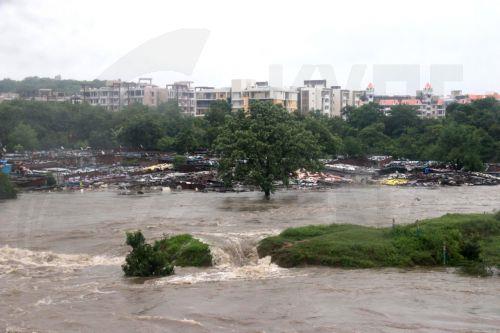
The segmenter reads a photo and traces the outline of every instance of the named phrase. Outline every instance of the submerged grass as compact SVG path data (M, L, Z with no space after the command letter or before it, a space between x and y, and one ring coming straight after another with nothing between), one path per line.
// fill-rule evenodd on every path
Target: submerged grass
M407 225L384 228L378 228L346 224L316 225L287 229L277 236L265 238L258 245L259 257L270 255L275 263L284 267L291 267L305 265L320 265L351 268L432 266L450 266L461 267L464 273L476 275L489 275L492 267L500 265L500 213L494 214L448 214L438 218L426 220Z
M182 235L173 236L169 238L164 238L155 242L153 248L166 254L170 261L177 266L195 266L199 267L204 266L211 266L212 262L212 258L209 246L206 244L194 238L188 234L180 234Z

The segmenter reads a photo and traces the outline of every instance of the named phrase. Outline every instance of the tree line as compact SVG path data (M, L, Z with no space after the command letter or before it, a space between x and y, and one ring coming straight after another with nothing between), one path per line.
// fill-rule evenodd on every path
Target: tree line
M348 107L343 110L343 117L327 117L318 113L302 114L286 114L283 108L262 102L254 103L249 113L231 112L231 105L225 101L215 101L203 117L185 116L173 100L154 108L141 105L133 105L117 112L106 111L102 108L85 104L53 103L16 100L0 103L0 145L8 151L15 151L56 148L75 148L90 147L98 149L123 148L174 152L182 154L202 149L215 151L223 145L227 151L231 144L238 141L268 138L271 146L293 149L294 145L302 144L322 158L340 155L355 157L370 155L391 155L398 158L445 161L465 170L482 170L484 162L498 162L500 158L500 103L491 97L467 105L450 104L443 119L420 119L412 107L402 105L394 106L386 116L377 104L372 103L356 108ZM291 124L291 132L283 128Z
M97 88L105 86L105 81L100 80L86 81L67 79L63 80L48 78L42 78L34 76L35 77L27 77L22 80L13 80L8 78L0 80L0 93L17 93L22 97L27 98L35 96L39 89L51 89L55 91L64 93L68 95L80 93L82 86L84 85L88 87Z

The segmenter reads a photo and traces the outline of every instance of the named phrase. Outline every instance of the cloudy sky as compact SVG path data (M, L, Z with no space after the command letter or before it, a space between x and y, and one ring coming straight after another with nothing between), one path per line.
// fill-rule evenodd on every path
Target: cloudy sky
M380 64L419 64L421 86L429 80L430 64L453 64L463 66L463 81L446 83L445 90L462 89L469 92L500 91L500 1L372 1L262 1L258 0L250 1L104 1L0 0L0 78L22 79L27 76L54 76L60 74L63 78L92 79L99 77L106 69L127 53L147 41L179 29L206 29L210 33L192 73L184 74L173 71L157 71L140 75L151 77L160 85L176 80L192 80L198 85L229 86L231 78L252 78L268 81L270 64L280 64L283 69L283 81L285 85L293 85L303 64L327 64L334 69L337 84L346 86L352 66L362 64L367 66L360 85L365 85L373 80L373 67ZM396 83L388 86L388 92L403 93L406 86ZM176 53L183 45L178 45L165 49ZM315 72L313 78L320 78L319 72Z

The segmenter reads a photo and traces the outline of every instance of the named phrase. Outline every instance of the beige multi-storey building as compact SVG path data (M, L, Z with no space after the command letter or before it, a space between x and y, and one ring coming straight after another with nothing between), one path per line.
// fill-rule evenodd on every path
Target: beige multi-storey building
M126 106L137 104L155 107L160 103L160 88L152 84L152 80L148 78L142 78L136 83L123 82L120 80L108 81L104 87L96 88L92 88L82 87L83 101L93 105L97 105L106 108L107 110L116 111Z
M418 115L423 118L435 118L444 117L446 106L452 103L469 103L473 100L490 96L500 100L500 95L496 94L482 95L463 95L460 91L453 92L451 96L447 98L434 95L431 85L427 84L422 90L417 91L416 96L376 96L371 82L365 90L355 90L343 89L339 86L328 87L326 80L306 80L303 87L293 88L272 87L266 82L259 82L249 79L232 80L231 87L218 88L210 87L193 87L191 81L181 81L166 85L166 88L160 88L152 84L151 79L140 79L138 83L129 83L118 81L108 81L105 87L98 88L82 89L83 96L76 95L69 98L59 96L49 89L40 89L37 100L51 101L68 100L73 103L87 102L93 105L99 105L109 110L117 110L123 107L137 103L153 107L167 101L175 101L185 115L203 116L214 101L224 100L231 104L232 111L243 110L248 111L251 101L268 101L274 104L280 104L290 112L300 111L304 113L319 111L323 114L332 117L340 117L347 106L358 107L371 102L379 104L382 112L389 115L393 106L400 105L406 105L414 107Z
M348 106L353 106L351 102L352 98L351 97L351 90L343 89L339 86L332 86L332 106L330 116L334 116L339 117L342 115L342 110Z
M172 100L177 101L179 107L181 108L182 112L188 115L196 116L196 106L195 89L191 86L193 82L189 81L179 81L174 83L166 85L166 97L165 101Z
M208 110L211 104L216 101L219 100L230 102L231 98L231 88L228 87L226 88L202 87L195 87L196 111L196 116L203 116Z
M232 109L237 110L242 109L248 112L251 101L268 101L276 105L280 104L281 105L290 112L295 112L298 108L298 94L297 89L289 88L281 88L269 86L268 82L257 82L253 80L232 80L231 95Z

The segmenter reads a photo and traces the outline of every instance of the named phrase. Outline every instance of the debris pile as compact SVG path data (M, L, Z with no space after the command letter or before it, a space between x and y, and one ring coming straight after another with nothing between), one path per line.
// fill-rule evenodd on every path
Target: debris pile
M250 191L256 188L240 183L233 184L232 188L227 188L223 182L218 179L216 169L218 159L205 155L178 156L156 152L150 152L74 150L41 151L28 154L6 154L0 161L0 171L10 174L10 179L17 187L27 190L44 190L48 189L71 190L114 188L125 194L135 194L155 191L188 189L198 191ZM324 171L315 173L298 170L288 187L300 189L321 189L350 184L378 184L392 186L448 186L471 185L500 185L500 164L490 164L485 172L467 172L454 169L448 165L433 161L394 160L389 156L370 156L372 157L354 159L342 158L324 161ZM279 188L284 184L277 184Z

